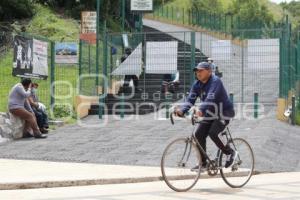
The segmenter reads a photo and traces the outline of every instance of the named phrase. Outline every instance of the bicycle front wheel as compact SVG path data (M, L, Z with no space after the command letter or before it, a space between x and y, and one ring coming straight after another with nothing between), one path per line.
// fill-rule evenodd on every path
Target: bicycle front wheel
M168 145L164 151L161 161L161 170L163 178L166 183L169 187L175 191L180 192L188 191L190 189L196 184L199 178L200 174L200 167L196 171L190 171L193 167L197 166L201 166L201 157L198 149L194 143L190 138L180 138L175 140Z
M226 168L224 167L226 162L226 155L222 153L221 154L219 159L220 171L221 175L226 184L233 188L239 188L244 186L250 179L253 173L254 167L254 155L251 146L244 139L238 138L236 138L232 140L234 141L229 142L230 147L238 152L238 155L232 167Z

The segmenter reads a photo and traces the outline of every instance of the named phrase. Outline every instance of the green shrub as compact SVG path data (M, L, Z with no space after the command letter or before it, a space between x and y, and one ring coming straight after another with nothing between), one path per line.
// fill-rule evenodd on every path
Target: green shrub
M72 118L74 117L74 113L73 108L68 107L70 106L64 105L58 105L60 104L53 106L53 112L51 118L58 119L68 118Z

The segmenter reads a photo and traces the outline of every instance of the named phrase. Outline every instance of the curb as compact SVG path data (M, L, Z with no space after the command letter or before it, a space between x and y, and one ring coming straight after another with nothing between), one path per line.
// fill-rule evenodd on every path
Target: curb
M137 183L152 182L159 181L163 181L163 177L161 176L157 176L159 177L151 177L129 178L124 178L102 179L97 179L77 180L55 181L48 181L34 182L12 183L0 183L0 190L9 190L30 189L48 188L63 187L85 186L96 185L101 185L116 184ZM209 176L208 174L204 174L200 176L200 180L201 179L220 178L222 176L219 174L215 176ZM253 175L261 174L259 172L255 171L254 170ZM171 178L175 181L176 177L177 176L175 176ZM234 176L239 176L242 174L237 174ZM182 176L181 178L178 179L182 179Z

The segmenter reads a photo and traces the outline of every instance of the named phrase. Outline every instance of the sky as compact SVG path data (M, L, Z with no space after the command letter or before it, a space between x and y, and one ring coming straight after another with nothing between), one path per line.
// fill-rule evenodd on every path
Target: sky
M293 0L291 0L269 0L276 3L286 2L284 1L289 2Z

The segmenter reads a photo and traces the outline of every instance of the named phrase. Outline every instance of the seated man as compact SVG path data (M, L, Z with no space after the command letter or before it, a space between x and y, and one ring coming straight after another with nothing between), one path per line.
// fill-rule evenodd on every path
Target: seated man
M21 83L16 84L11 90L9 94L8 106L9 112L25 121L25 125L23 133L23 137L26 137L33 136L36 138L46 138L46 136L42 135L37 124L37 122L32 109L28 101L28 98L31 94L31 80L26 78L21 81Z
M28 99L34 113L40 130L43 133L48 133L48 131L47 129L49 128L48 123L48 117L46 113L46 107L41 103L39 101L38 97L36 93L37 93L38 84L36 83L32 83L31 95Z

